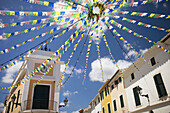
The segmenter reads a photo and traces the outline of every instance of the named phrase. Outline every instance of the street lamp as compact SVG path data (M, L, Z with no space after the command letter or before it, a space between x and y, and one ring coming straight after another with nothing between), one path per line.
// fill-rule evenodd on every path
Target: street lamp
M66 97L64 100L64 105L59 105L59 109L61 107L65 107L67 105L68 101L68 99Z

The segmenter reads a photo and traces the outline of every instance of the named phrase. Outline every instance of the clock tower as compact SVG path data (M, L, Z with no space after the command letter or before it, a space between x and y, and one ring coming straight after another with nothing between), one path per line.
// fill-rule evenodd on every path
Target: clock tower
M26 80L24 84L21 84L16 87L11 87L9 95L6 96L5 103L4 112L11 113L11 112L16 113L58 113L59 111L59 102L61 85L60 82L60 78L62 74L60 71L60 65L65 63L62 61L56 61L56 60L58 56L54 57L50 62L39 71L34 71L35 69L45 62L45 60L50 58L54 53L49 51L38 50L30 54L30 56L26 58L16 76L12 84L12 86L13 86L18 83L24 78L32 73L33 71L35 72L34 76ZM54 60L55 62L54 66L53 64ZM48 73L45 72L49 71L48 72Z

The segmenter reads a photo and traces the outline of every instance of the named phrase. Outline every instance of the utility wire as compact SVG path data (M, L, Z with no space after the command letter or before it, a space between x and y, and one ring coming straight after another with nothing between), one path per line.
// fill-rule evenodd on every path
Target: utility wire
M80 19L75 22L67 27L61 31L57 33L52 36L41 42L35 46L31 48L28 50L27 50L24 52L9 60L5 62L0 64L2 66L10 61L11 61L17 58L18 57L22 56L24 54L30 50L33 49L38 46L42 44L53 37L57 35L63 31L67 29L75 24L80 21L84 19L85 18L87 17L84 17Z
M69 76L68 77L61 86L65 85L67 81L68 81L72 74L79 60L85 45L86 45L87 39L89 34L91 30L92 24L91 24L90 28L86 37L85 41L81 50L78 57L76 62Z

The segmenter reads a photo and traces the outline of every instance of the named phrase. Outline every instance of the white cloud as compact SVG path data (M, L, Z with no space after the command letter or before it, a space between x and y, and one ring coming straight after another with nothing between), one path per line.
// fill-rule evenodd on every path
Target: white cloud
M146 48L143 50L141 48L140 53L141 55L142 53L142 55L149 50Z
M127 50L128 50L130 49L130 45L129 47L128 45L124 43L123 47Z
M16 74L20 68L23 62L18 62L17 64L11 67L6 70L5 71L5 75L6 76L2 77L2 82L5 83L12 83L13 80Z
M127 55L125 56L125 59L128 59L128 56L134 60L136 60L138 58L138 53L135 52L134 50L131 50L127 53ZM127 55L129 55L127 56Z
M78 94L78 91L70 92L68 89L67 91L63 93L63 97L64 96L68 97L72 95Z
M66 68L66 72L64 73L69 74L70 74L73 68L73 66L69 66L69 64ZM78 69L76 68L75 67L74 72L76 72L76 76L78 74L81 74L83 72L82 69ZM60 70L62 72L64 72L65 67L65 63L64 65L61 65Z
M146 49L140 49L138 53L137 53L133 50L131 50L127 53L130 58L135 61L139 56L138 54L139 52L142 56L146 51L148 51L147 47ZM125 55L125 59L128 59L127 55Z
M117 70L118 69L111 59L107 58L101 58L102 65L103 71L104 81L103 80L102 73L100 67L101 69L100 64L100 63L98 59L92 62L91 65L92 69L90 73L89 74L90 80L92 81L96 81L103 82L110 78L113 76L113 75ZM123 60L119 60L117 63L120 69L121 68L128 68L126 67L130 66L131 63L127 61Z
M2 103L0 103L0 112L4 111L3 110L4 104Z

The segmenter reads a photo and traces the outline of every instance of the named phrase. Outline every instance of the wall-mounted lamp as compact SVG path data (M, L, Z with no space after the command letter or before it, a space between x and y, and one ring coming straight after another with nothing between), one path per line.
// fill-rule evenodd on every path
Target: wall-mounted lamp
M61 107L65 107L67 105L68 101L68 99L66 97L64 100L64 105L59 105L59 109Z
M150 103L149 96L148 94L144 94L146 95L142 94L142 88L139 86L137 86L137 91L140 96L145 97L147 98L148 102L149 103Z

